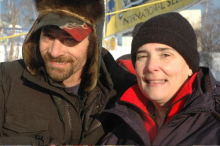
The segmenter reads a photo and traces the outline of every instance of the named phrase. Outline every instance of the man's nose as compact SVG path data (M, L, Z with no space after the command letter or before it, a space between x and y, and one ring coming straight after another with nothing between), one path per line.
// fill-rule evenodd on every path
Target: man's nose
M65 47L62 42L58 39L54 39L54 40L51 45L49 51L50 55L54 58L61 56L65 54Z

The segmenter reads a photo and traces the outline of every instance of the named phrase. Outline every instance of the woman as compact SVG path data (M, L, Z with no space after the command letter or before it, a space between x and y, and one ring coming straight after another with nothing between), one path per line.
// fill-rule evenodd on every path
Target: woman
M208 68L199 67L199 54L197 50L197 41L195 33L192 27L188 21L178 13L172 12L154 17L144 23L140 28L138 32L133 39L132 44L131 59L136 72L138 84L133 86L127 90L113 108L107 112L111 113L107 119L112 116L117 116L117 125L113 128L112 132L105 136L102 140L101 144L124 144L147 145L220 145L220 139L220 84L214 78Z

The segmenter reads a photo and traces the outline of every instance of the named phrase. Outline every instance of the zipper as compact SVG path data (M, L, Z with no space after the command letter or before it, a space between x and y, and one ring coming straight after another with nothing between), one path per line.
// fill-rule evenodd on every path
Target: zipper
M90 108L93 103L99 98L101 94L99 92L96 97L89 105L85 110L83 113L81 118L82 122L82 124L85 116L85 115ZM80 138L79 145L85 138L86 137L98 128L102 125L100 121L93 129L87 132L87 134L86 134L82 137Z
M85 135L83 136L85 137L81 138L81 140L79 141L79 145L85 138L86 137L98 128L102 125L100 121L100 123L90 131Z
M81 116L82 123L84 119L84 117L85 115L90 108L93 103L97 100L98 97L99 99L100 93L98 93L98 95L96 97L89 105L85 110ZM82 107L81 104L81 100L80 103L80 107Z

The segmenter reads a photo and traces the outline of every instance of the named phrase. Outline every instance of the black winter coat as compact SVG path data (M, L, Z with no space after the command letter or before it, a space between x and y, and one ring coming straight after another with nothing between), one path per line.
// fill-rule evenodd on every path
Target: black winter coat
M112 115L118 121L112 131L105 136L99 144L113 145L117 144L130 145L191 145L220 145L220 83L215 80L211 73L209 69L205 68L201 68L194 82L195 86L193 93L189 97L181 111L181 112L176 115L168 122L159 129L157 134L152 144L147 131L145 128L139 109L130 104L119 101L116 103L115 107L106 111L113 114L106 117L107 121L110 121Z
M104 131L102 121L106 114L102 114L103 110L109 108L115 102L115 97L119 96L130 86L136 82L135 76L125 71L117 65L110 53L105 50L102 53L103 58L101 62L100 73L97 85L94 90L88 93L84 93L82 97L69 92L60 84L52 82L45 73L43 67L36 76L31 75L26 69L23 60L19 60L11 62L1 63L0 66L0 145L5 144L9 145L26 144L38 145L59 144L96 144L102 135L103 136L106 131Z

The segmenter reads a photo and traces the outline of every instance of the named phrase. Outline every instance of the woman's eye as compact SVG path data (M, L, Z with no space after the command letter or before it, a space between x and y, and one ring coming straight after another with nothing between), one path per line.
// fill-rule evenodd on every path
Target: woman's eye
M169 54L162 54L162 57L169 57L171 55Z
M147 57L147 55L138 55L137 57L137 61L138 60L146 59Z

